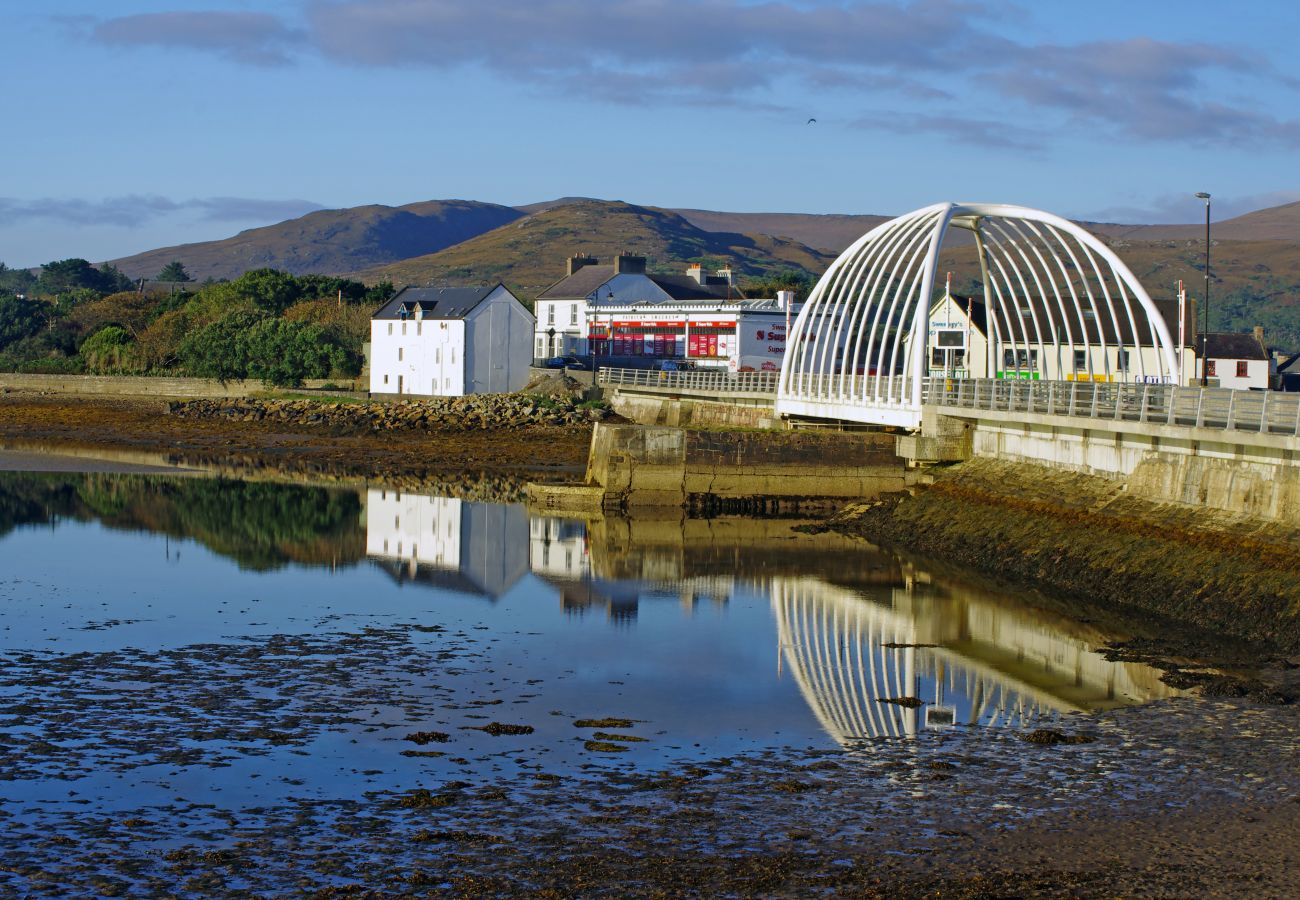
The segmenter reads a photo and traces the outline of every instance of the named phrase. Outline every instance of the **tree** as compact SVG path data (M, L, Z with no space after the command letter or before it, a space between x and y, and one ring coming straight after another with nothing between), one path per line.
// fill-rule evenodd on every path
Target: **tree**
M106 288L105 279L103 273L91 265L87 260L79 258L70 258L65 260L55 261L43 265L37 288L40 293L47 295L55 295L78 289L84 289L100 293L111 292L112 288Z
M28 269L13 269L0 262L0 294L28 295L36 282L36 278Z
M158 275L156 280L162 282L178 282L183 283L192 281L191 277L186 270L183 263L178 260L173 260L166 265Z
M250 299L259 309L276 316L302 298L302 287L292 275L273 269L264 268L248 271L234 281L225 286L234 296Z
M187 372L193 376L213 378L224 384L228 381L242 380L248 376L248 362L246 333L264 319L260 313L239 312L211 323L197 331L191 332L180 344L178 355Z
M41 302L26 298L9 297L0 297L0 350L24 338L34 335L42 329L47 321L46 306Z
M131 335L124 329L115 325L109 325L96 332L83 342L80 352L88 371L101 374L120 371L134 368Z
M284 387L300 386L306 378L325 378L336 368L353 370L348 373L355 374L355 367L349 365L352 356L322 327L312 323L287 321L283 319L264 319L247 332L246 339L248 375L273 385Z

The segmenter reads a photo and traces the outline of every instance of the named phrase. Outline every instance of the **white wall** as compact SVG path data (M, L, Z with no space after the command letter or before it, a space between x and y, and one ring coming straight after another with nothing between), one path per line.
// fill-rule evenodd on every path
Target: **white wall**
M402 560L454 571L459 569L462 555L461 540L462 501L454 498L434 497L388 490L368 489L366 506L367 530L367 556Z
M475 308L465 321L467 328L467 352L463 393L500 393L521 390L527 382L532 359L535 322L532 315L503 287L499 287Z
M563 355L584 355L589 352L586 328L587 301L583 300L540 300L535 303L536 319L532 355L539 358ZM555 332L553 337L547 335L547 331L553 328Z
M1217 379L1220 388L1267 390L1270 386L1270 362L1266 360L1246 360L1247 374L1244 378L1236 375L1238 360L1232 359L1216 359L1213 373L1209 377L1211 381ZM1199 380L1200 370L1198 363L1197 377Z
M425 396L458 396L465 393L465 321L455 319L427 319L419 321L413 318L405 320L371 320L370 392L374 393Z

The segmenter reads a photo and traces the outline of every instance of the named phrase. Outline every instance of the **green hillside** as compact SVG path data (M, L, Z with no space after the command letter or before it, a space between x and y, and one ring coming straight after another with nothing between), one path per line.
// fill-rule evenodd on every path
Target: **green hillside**
M563 276L566 258L581 251L605 260L621 251L646 256L650 272L680 274L688 262L698 261L708 265L728 263L741 275L759 276L793 268L817 275L835 256L786 238L767 235L704 231L672 211L614 201L580 200L550 207L439 252L349 273L371 284L386 280L399 284L470 284L503 282L530 298Z

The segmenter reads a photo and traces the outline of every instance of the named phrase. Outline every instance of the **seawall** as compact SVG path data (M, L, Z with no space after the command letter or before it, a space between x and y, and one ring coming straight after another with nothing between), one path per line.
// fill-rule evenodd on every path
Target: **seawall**
M825 511L844 499L869 497L906 487L909 473L895 453L892 435L865 433L700 431L678 428L600 423L593 432L586 479L589 490L600 494L603 507L629 510L660 507L686 508L704 512L782 513Z
M215 379L176 377L64 375L0 373L0 389L79 395L138 396L177 398L229 398L246 397L265 392L270 389L259 380L231 381L223 384ZM318 389L331 382L324 380L308 380L304 386L310 389ZM322 393L357 396L354 392L331 391Z
M1126 487L1125 480L1018 461L1009 462L978 458L936 471L933 483L924 490L847 506L827 523L833 529L1012 579L1036 584L1098 604L1140 610L1178 626L1191 625L1219 637L1251 641L1287 653L1300 651L1300 529L1250 516L1189 504L1153 501Z

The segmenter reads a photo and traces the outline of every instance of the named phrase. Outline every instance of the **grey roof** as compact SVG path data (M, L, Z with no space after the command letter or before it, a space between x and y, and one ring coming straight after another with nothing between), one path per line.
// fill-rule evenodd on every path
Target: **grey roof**
M489 287L455 288L404 288L372 315L372 319L414 319L418 308L423 319L458 319L466 316L501 285L497 284Z
M743 299L744 295L739 288L725 284L701 285L691 276L670 276L652 275L648 277L674 300L719 299Z
M549 287L536 298L542 300L565 299L582 299L588 297L603 284L615 275L615 266L611 265L587 265L571 275L567 276Z
M1270 360L1269 354L1253 333L1211 333L1206 334L1206 357L1210 359L1261 360Z
M673 300L741 299L745 296L738 287L721 284L700 285L693 277L682 275L653 275L641 273L628 273L648 278ZM538 300L565 300L589 298L595 291L617 274L614 265L588 265L552 285L538 295Z

